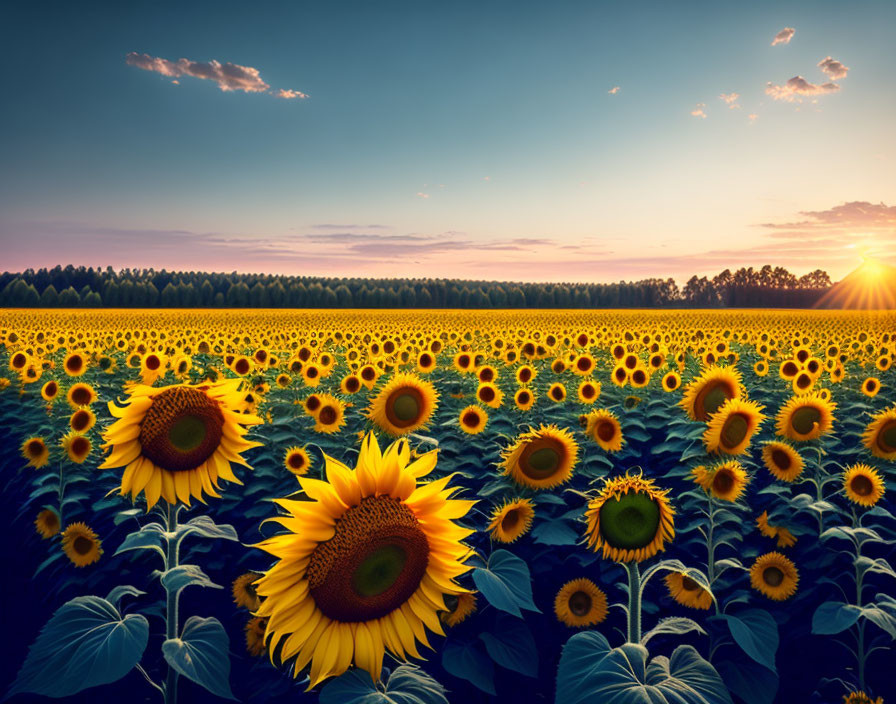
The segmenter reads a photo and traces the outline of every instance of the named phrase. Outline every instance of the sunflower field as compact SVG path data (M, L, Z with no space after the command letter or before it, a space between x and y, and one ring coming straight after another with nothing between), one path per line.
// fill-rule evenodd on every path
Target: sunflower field
M6 543L4 692L13 701L205 701L442 704L446 702L533 702L633 704L881 703L896 695L896 550L896 314L816 311L689 311L11 310L0 311L0 425Z

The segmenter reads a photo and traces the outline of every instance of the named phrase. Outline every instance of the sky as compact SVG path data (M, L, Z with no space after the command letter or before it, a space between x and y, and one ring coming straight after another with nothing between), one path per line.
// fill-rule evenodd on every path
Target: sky
M822 267L837 281L869 256L896 264L896 3L889 2L471 2L50 3L6 2L0 30L0 79L5 88L0 127L0 269L15 271L59 264L312 275L594 282L707 275L744 266L781 265L798 274Z

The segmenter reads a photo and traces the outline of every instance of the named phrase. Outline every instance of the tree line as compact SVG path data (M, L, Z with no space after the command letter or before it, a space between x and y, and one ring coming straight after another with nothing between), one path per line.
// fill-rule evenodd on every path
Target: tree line
M682 288L672 278L610 283L533 283L421 278L411 279L348 278L136 269L96 268L70 265L0 274L0 307L103 307L364 308L529 308L812 307L832 284L827 273L818 269L799 278L782 267L742 268L732 272L727 269L712 278L692 276Z

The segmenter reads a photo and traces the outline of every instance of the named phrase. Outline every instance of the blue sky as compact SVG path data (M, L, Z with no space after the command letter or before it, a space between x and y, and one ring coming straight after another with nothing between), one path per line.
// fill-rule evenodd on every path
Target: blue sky
M6 103L0 115L0 234L8 270L62 263L317 274L599 281L716 272L726 267L780 263L800 273L820 266L842 276L868 254L893 261L896 250L896 93L894 86L896 3L677 3L357 3L93 3L88 6L20 2L7 7L0 35ZM191 75L208 69L212 60L250 71L250 91ZM798 75L813 88L801 94L787 89ZM793 27L789 41L771 45L777 32ZM197 68L173 76L181 58ZM282 88L308 97L277 98Z

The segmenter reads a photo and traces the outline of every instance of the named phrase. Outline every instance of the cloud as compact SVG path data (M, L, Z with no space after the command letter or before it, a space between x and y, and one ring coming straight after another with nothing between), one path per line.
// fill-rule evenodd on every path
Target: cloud
M752 113L748 115L748 118L751 124L755 122L758 118L759 117L757 113Z
M828 56L817 64L825 74L829 76L833 80L838 80L846 77L849 70L845 65L829 56Z
M788 44L792 38L795 32L795 29L791 27L786 27L778 32L775 36L770 46L775 46L779 44Z
M720 99L727 104L730 109L734 109L742 107L736 102L740 96L737 92L733 92L727 94L723 93L719 95Z
M872 231L876 230L891 231L896 236L896 206L888 206L882 202L875 204L865 201L850 201L826 210L814 211L800 211L800 215L808 219L794 222L776 223L763 223L762 227L778 230L786 230L802 232L824 230L840 233L850 231Z
M698 103L695 108L689 113L693 116L698 117L705 119L707 116L704 110L706 106L704 103Z
M271 93L276 97L282 99L297 99L295 98L305 99L309 97L308 95L300 91L293 90L289 89L279 89L278 91Z
M131 52L126 55L126 64L175 79L173 83L180 83L176 79L182 76L187 76L205 80L210 80L217 84L221 91L228 92L239 91L247 93L268 93L282 99L307 98L307 94L295 90L287 89L271 90L270 86L261 77L258 69L229 62L223 63L216 60L205 62L196 62L184 58L174 61L141 53Z
M781 100L789 102L799 102L805 97L822 95L839 91L841 86L832 82L828 82L821 84L814 84L799 75L789 79L784 85L778 85L768 82L765 92L775 100Z
M414 195L419 198L423 199L427 199L431 196L427 193L422 192L418 192Z
M620 86L615 86L609 90L608 91L609 94L613 95L617 94L620 90Z

